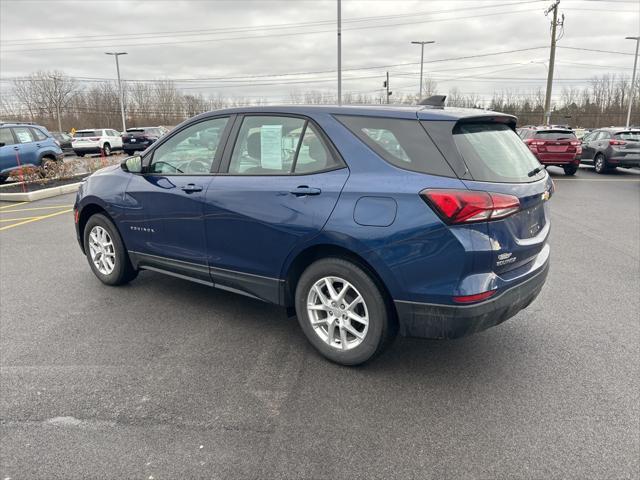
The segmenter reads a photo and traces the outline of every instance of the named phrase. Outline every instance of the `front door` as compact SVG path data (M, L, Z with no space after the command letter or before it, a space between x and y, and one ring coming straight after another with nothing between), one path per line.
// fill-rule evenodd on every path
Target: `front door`
M208 270L203 217L203 200L212 179L212 170L222 153L218 147L225 136L225 129L229 121L228 116L201 121L177 131L160 144L145 159L145 174L133 175L127 188L127 205L131 213L125 227L134 250L133 257L139 265L182 274L209 282L210 278Z
M229 139L222 172L215 177L206 193L205 215L206 233L212 278L216 286L240 291L267 301L279 302L282 267L291 251L318 234L330 216L349 173L337 154L324 139L318 127L306 119L298 117L252 115L241 118L234 146Z

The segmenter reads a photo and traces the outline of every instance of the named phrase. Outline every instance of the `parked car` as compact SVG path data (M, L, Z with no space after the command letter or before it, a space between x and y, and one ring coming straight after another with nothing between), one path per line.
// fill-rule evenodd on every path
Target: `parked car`
M165 133L161 127L137 127L133 128L129 128L122 136L123 148L125 154L130 155L136 151L145 150L150 145L164 135Z
M582 150L581 143L572 130L561 128L527 127L519 129L519 134L525 143L540 162L546 166L559 166L563 168L566 175L574 175L577 171L579 167Z
M76 155L82 157L86 154L93 153L102 153L107 157L114 151L123 149L123 144L121 134L111 129L85 129L76 131L72 140L73 149Z
M119 285L133 280L140 270L150 269L284 306L297 320L311 344L328 359L348 366L364 362L383 350L397 332L408 336L442 338L461 337L501 323L529 305L539 293L549 270L549 200L554 188L549 175L515 133L515 117L488 111L419 107L375 107L290 106L228 109L202 114L183 123L144 152L92 174L80 188L74 204L77 239L94 274L106 285Z
M67 133L59 132L50 132L51 134L58 143L64 154L65 155L73 155L74 153L72 142L73 137Z
M612 128L607 128L599 129L589 133L582 140L582 163L594 166L597 173L602 174L619 167L625 168L640 167L640 129Z
M61 161L63 157L63 153L60 147L45 127L33 124L3 123L0 126L0 183L4 183L11 174L21 167L31 166L47 168L48 162Z

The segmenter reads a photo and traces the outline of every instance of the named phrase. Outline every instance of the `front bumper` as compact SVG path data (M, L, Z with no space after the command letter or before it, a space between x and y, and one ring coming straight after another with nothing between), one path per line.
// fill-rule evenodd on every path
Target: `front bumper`
M428 338L457 338L479 332L504 322L529 305L539 294L548 274L549 266L549 259L544 266L530 278L483 302L471 305L450 305L432 304L403 301L395 301L400 325L400 334L406 336Z

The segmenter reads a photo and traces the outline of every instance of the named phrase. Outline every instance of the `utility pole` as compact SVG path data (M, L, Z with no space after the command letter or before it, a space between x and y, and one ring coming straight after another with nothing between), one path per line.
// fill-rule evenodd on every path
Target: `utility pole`
M342 87L341 83L342 79L341 58L341 0L337 0L337 56L338 86L337 84L338 105L342 105Z
M418 101L422 100L423 84L423 74L424 52L424 45L427 44L432 44L436 42L434 41L413 41L410 43L415 44L419 44L421 45L421 49L420 72L420 79L419 96Z
M564 13L562 16L560 21L558 21L558 8L561 0L556 0L545 12L545 17L551 12L553 12L553 18L551 24L551 43L549 64L547 80L544 113L544 121L545 125L550 125L551 109L551 99L553 79L556 45L558 38L556 35L556 30L558 26L562 26L564 22Z
M119 92L120 107L121 111L122 125L122 132L126 132L126 127L124 105L124 100L120 74L118 57L121 55L126 55L128 52L105 52L105 54L115 56L116 65L117 73L117 77Z
M61 122L60 107L60 95L58 89L58 77L54 75L52 78L53 78L54 84L54 99L56 108L56 112L58 127L58 132L62 132Z
M630 86L629 97L629 103L627 115L625 128L628 129L630 125L631 111L634 98L636 73L638 59L638 55L640 43L640 36L633 37L629 36L624 38L636 41L636 46L633 69L632 78Z
M383 86L386 90L386 103L389 104L390 102L390 96L391 96L393 92L389 90L390 85L389 84L389 73L387 70L386 75L386 79L383 83Z

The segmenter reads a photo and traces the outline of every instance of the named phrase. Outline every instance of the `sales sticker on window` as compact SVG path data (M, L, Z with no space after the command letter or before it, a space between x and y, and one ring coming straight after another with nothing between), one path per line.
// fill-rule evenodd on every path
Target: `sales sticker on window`
M282 156L282 125L263 125L261 128L261 166L266 169L281 170L283 161Z

